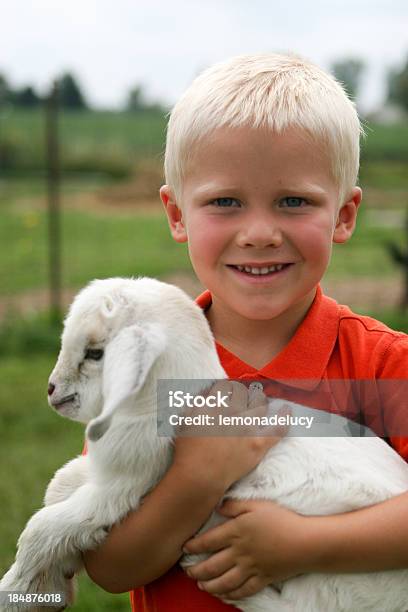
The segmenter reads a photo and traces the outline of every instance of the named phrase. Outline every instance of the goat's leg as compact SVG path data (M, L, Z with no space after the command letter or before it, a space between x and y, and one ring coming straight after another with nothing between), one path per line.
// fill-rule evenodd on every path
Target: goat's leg
M66 464L57 471L49 483L45 495L44 504L49 505L63 501L69 497L80 487L86 483L88 475L88 455L77 457Z
M70 604L72 597L72 582L66 578L81 569L81 551L96 547L105 539L107 531L104 525L104 506L96 488L85 484L66 500L43 508L30 519L19 540L16 561L0 582L0 591L21 591L27 593L46 593L64 592ZM13 607L9 610L19 610L19 608Z

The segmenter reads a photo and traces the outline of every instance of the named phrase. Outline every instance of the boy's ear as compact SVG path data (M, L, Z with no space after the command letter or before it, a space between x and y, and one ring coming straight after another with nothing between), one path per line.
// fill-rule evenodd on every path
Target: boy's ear
M186 242L188 238L183 219L182 211L176 201L173 191L168 185L163 185L160 190L160 197L163 203L167 217L171 233L174 240L180 243Z
M358 187L354 187L349 200L342 204L339 209L336 224L333 235L333 243L345 243L350 239L354 231L356 223L358 207L359 207L362 197L362 190Z

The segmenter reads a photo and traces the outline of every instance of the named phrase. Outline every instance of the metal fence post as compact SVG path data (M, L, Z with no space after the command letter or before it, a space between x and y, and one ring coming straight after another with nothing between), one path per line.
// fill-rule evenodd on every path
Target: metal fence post
M49 283L50 311L52 320L59 320L61 315L61 233L60 210L60 168L59 153L58 130L58 83L54 82L50 93L46 100L46 149L47 171L48 227Z

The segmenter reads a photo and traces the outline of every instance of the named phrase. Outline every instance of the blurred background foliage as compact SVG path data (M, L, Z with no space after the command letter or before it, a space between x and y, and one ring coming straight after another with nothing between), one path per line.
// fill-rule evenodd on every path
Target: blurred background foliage
M61 321L51 321L48 312L47 226L44 110L43 99L30 84L15 91L4 74L0 80L0 429L2 436L0 447L0 502L2 509L0 531L0 575L13 560L17 538L28 517L40 506L47 481L58 467L81 451L83 442L83 427L58 417L46 405L47 380L58 352ZM59 76L60 107L59 132L61 146L62 260L63 300L66 305L78 288L94 277L150 275L178 283L193 295L201 289L193 277L185 246L171 241L157 192L162 182L162 160L167 110L159 103L147 103L141 84L132 86L122 112L96 111L90 108L80 85L70 72ZM364 199L355 236L349 243L335 248L332 263L324 281L328 293L358 310L381 319L396 329L408 331L407 314L401 307L404 284L404 269L390 255L389 244L404 254L407 248L408 165L408 62L400 71L390 71L384 108L363 119L367 136L363 143L360 182L364 192ZM128 595L112 596L104 593L83 576L76 611L128 609ZM357 102L364 64L359 58L346 58L333 64L333 71Z

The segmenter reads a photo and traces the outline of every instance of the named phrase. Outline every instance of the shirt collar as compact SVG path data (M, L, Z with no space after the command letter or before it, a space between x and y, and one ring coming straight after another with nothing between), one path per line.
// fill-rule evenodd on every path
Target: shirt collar
M263 378L280 380L289 386L292 379L294 387L312 391L323 378L331 355L337 340L339 325L339 308L337 303L332 299L324 295L318 285L315 298L305 317L287 346L269 363L262 368L258 370L247 364L220 344L216 343L217 350L225 370L231 378ZM205 311L212 303L211 293L207 290L196 299L197 304Z

